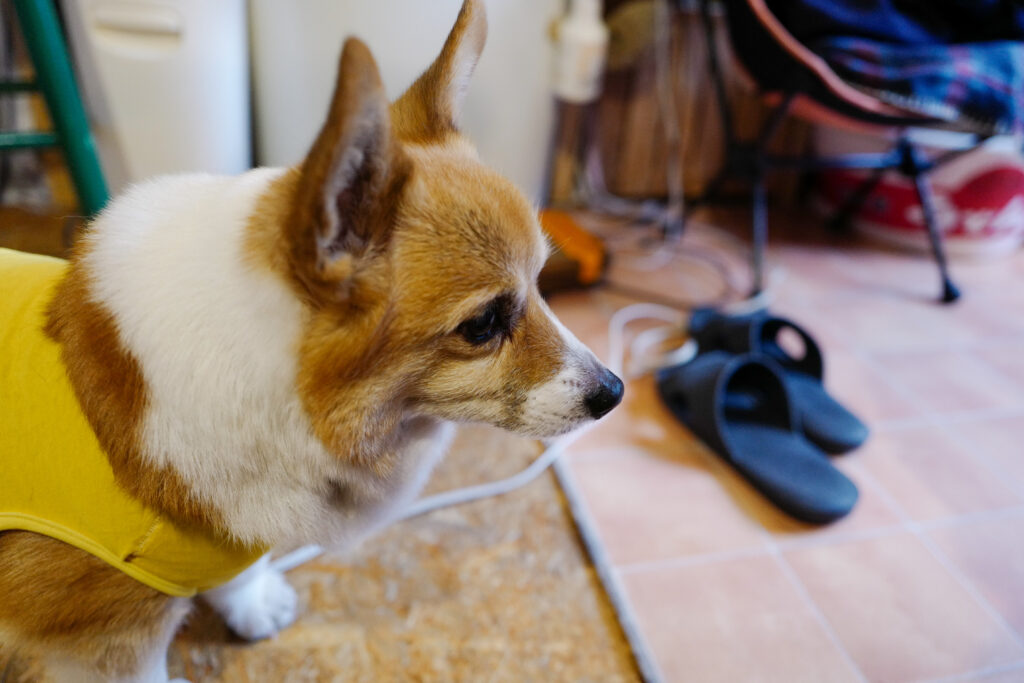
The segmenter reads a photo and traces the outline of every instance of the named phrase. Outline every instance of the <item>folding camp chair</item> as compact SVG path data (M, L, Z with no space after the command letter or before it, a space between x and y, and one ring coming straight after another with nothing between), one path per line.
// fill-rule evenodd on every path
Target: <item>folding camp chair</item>
M872 171L841 207L831 222L843 225L862 205L888 169L898 170L914 182L932 252L941 278L941 301L949 303L961 296L949 274L942 237L938 227L934 202L927 176L932 169L980 145L988 136L971 131L960 131L955 148L931 159L919 150L915 133L946 123L890 104L844 82L823 59L799 42L773 14L764 0L722 0L730 43L739 62L773 108L755 141L741 141L736 138L714 35L711 0L700 0L700 11L708 49L709 65L724 131L725 150L723 166L700 197L689 204L688 213L717 194L724 182L732 177L748 181L752 188L752 215L754 292L760 291L763 285L763 261L768 229L764 177L769 170L868 169ZM809 156L780 156L769 153L767 147L785 117L791 114L822 124L863 131L867 129L888 133L896 140L891 150L883 153L849 154L831 157Z

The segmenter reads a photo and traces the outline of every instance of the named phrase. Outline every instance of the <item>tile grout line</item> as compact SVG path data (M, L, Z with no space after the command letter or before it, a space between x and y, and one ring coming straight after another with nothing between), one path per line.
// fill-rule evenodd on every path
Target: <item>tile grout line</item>
M770 554L774 548L781 552L786 552L826 546L867 541L893 536L902 533L913 534L915 525L924 530L947 528L994 520L1024 516L1024 505L978 512L967 515L959 515L916 523L908 517L893 524L868 529L839 532L829 532L825 535L778 540L765 540L765 546L750 546L719 552L703 553L646 561L621 563L615 565L617 571L625 575L691 567L747 559Z
M939 417L956 422L980 421L986 419L996 419L1020 416L1024 411L1024 402L1006 407L984 408L953 410L925 410L920 417L935 422ZM904 382L895 380L884 365L879 362L877 356L882 354L861 348L852 348L851 354L874 371L890 388L917 407L923 406L922 396ZM1003 380L1000 372L982 359L974 357L980 362L998 375L1008 388L1019 390L1020 386L1016 382ZM960 352L967 352L971 349L965 349ZM934 351L950 350L945 348Z
M769 554L769 549L766 545L762 545L712 553L704 553L688 556L682 556L658 560L620 564L616 565L616 570L622 575L641 574L656 571L685 568L758 557Z
M1008 407L945 411L941 411L937 414L928 414L912 417L887 420L876 420L871 425L874 430L889 433L903 431L930 425L940 419L950 424L968 424L985 421L1018 418L1024 415L1024 402L1022 404ZM916 395L903 394L906 399L915 403L920 403L920 398Z
M927 411L922 415L923 421L920 426L930 426L952 437L960 452L987 472L996 476L1001 485L1019 500L1024 499L1024 493L1018 487L1006 484L1006 473L985 459L977 456L955 432L948 432L945 421L962 424L974 421L1015 417L1021 414L1019 405L1009 408L984 409L973 411L951 411L940 416L931 411ZM870 354L859 351L855 354L866 364L881 375L888 386L916 405L921 405L921 396L913 389L891 378Z
M665 678L644 634L636 612L601 540L597 525L577 484L568 463L561 458L555 458L552 468L557 481L566 499L570 516L574 521L582 543L592 562L629 646L639 673L645 683L661 683Z
M864 350L870 353L884 356L923 353L938 353L942 352L961 353L968 353L977 351L1000 350L1022 345L1021 335L1017 333L1012 333L985 340L978 340L951 342L918 342L896 347L866 347Z
M1018 647L1024 649L1024 640L994 608L952 564L934 545L927 536L925 526L913 520L886 489L880 486L869 473L865 473L868 477L875 484L876 492L886 500L903 519L903 526L918 540L940 565L954 580L996 624L1003 628Z
M930 419L926 416L916 416L918 417L901 418L886 420L876 420L871 422L870 427L872 434L895 434L916 429L931 425ZM1024 415L1024 409L1020 412Z
M930 353L947 352L958 353L1006 349L1024 345L1020 333L1010 333L985 340L980 340L953 342L927 342L910 344L895 348L887 348L881 347L864 349L869 353L881 355L895 355L919 353Z
M977 455L975 449L971 448L969 441L955 430L949 430L937 419L936 426L947 434L961 452L973 462L978 464L997 478L1001 484L1013 493L1020 501L1024 501L1024 486L1015 481L1016 477L1009 475L1005 468L1000 466L986 458ZM1009 480L1015 483L1011 486L1005 482Z
M1020 659L1003 665L988 667L950 676L927 679L919 683L959 683L965 681L970 681L979 677L985 676L1018 670L1024 671L1024 659Z
M964 526L968 525L1024 516L1024 504L1015 506L979 511L942 518L918 522L915 523L925 531L931 531Z
M872 353L891 355L909 353L950 351L955 352L1010 348L1024 344L1024 327L1020 330L1004 330L983 337L949 342L914 341L895 347L878 347L866 346L862 343L857 345ZM791 302L792 304L810 314L820 313L822 307L833 307L837 301L841 303L863 299L863 293L853 288L847 291L838 291L830 293L828 303L823 299L805 299ZM854 346L844 339L843 347L852 351ZM806 277L797 272L797 278ZM891 304L894 300L888 300Z
M903 532L913 534L917 528L925 530L946 528L1024 515L1024 505L984 510L923 521L915 521L891 494L868 472L858 467L858 479L876 493L898 518L896 523L869 529L834 532L828 532L824 535L812 535L780 540L761 528L759 536L765 545L739 548L719 552L703 553L637 562L617 563L616 570L623 574L635 574L668 569L676 569L751 558L772 552L773 547L781 551L796 550L821 546L872 540L894 535Z
M782 552L807 549L847 543L853 543L889 537L908 531L902 521L897 523L870 529L828 533L827 535L788 539L775 542L776 547Z
M921 398L916 391L907 386L904 382L896 381L878 360L872 352L859 348L855 348L851 351L857 359L867 366L892 390L918 409L922 407ZM922 411L921 418L931 418L930 412Z
M996 623L1003 628L1020 650L1024 651L1024 636L1017 632L980 592L969 578L964 575L934 543L924 530L914 524L913 534L940 564L982 609Z
M932 411L926 411L921 417L922 421L918 426L932 426L951 436L964 455L990 473L996 475L1001 484L1019 499L1024 498L1024 491L1017 487L1005 484L1006 474L1001 468L996 467L986 459L977 457L974 452L956 432L950 432L946 429L947 423L960 424L1018 417L1024 412L1020 405L1007 408L992 408L964 411L950 411L938 416ZM915 390L890 377L872 354L861 349L855 349L854 355L882 376L887 385L915 405L920 405L921 397ZM890 502L896 502L890 497Z
M780 570L800 597L804 604L832 644L834 645L844 660L855 674L863 683L867 683L868 680L836 632L830 621L815 601L793 568L786 560L779 548L773 546L769 553Z
M862 482L867 482L870 487L890 508L895 514L900 524L905 531L911 531L910 526L913 522L912 518L904 507L871 473L861 466L858 470L858 477Z
M941 418L952 424L967 424L989 420L995 420L1017 418L1024 414L1024 406L1010 406L1010 407L978 409L974 410L945 412L939 415L931 415L927 417L937 420Z

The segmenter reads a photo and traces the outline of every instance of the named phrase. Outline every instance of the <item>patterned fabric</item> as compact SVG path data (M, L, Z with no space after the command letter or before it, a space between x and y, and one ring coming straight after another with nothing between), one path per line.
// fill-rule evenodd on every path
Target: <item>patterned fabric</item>
M1024 0L766 0L770 9L795 38L825 59L841 78L883 101L948 122L951 127L987 134L1019 132L1024 128Z
M958 128L986 134L1024 133L1024 43L1007 41L948 45L896 45L858 38L841 37L828 39L810 47L827 60L836 73L852 85L869 91L872 95L897 106L940 119Z
M893 45L935 45L1024 40L1024 3L1019 0L767 0L768 6L793 35L805 44L817 43L823 39L847 36L863 38Z

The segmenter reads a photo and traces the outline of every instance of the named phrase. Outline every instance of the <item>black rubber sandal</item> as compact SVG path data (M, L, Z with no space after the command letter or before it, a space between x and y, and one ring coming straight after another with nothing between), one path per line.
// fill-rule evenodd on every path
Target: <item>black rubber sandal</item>
M857 488L801 433L786 384L777 365L769 359L750 355L738 356L719 351L700 355L691 362L658 371L656 378L660 395L672 413L779 508L798 519L814 523L826 523L846 515L853 507L858 497Z
M783 368L787 385L804 432L811 441L829 453L843 453L855 449L867 439L869 431L865 424L837 401L825 389L823 383L824 365L820 348L807 331L792 321L763 312L740 316L725 316L711 309L697 309L690 322L690 334L696 340L701 351L720 349L736 354L760 353L768 356ZM804 352L801 358L792 357L779 343L779 334L787 329L799 336L803 344Z

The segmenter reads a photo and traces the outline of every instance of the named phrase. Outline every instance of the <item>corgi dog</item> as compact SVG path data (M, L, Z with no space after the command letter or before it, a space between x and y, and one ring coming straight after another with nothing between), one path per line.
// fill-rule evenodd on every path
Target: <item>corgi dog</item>
M233 547L231 574L192 583L238 634L249 639L268 637L295 619L296 595L264 553L315 543L347 547L397 518L415 498L450 442L455 422L484 422L531 437L555 437L603 416L621 401L623 383L555 318L534 284L548 253L533 206L510 183L483 165L456 125L462 100L488 30L481 0L466 0L438 58L401 97L389 105L371 52L355 37L344 42L330 111L306 158L295 168L253 170L236 177L185 175L161 178L133 187L97 216L67 262L22 265L19 256L0 257L0 285L15 293L20 272L51 272L56 283L40 310L39 345L52 344L54 357L113 487L101 495L85 490L91 474L78 474L66 490L32 492L59 508L75 498L101 516L122 508L146 516L146 544L161 527L217 553ZM118 553L67 539L92 538L88 528L57 539L45 524L18 526L0 500L0 623L0 643L43 659L49 677L58 681L167 681L166 649L190 607L189 590L158 578L192 561L191 550L174 550L164 567L140 567L138 551ZM28 471L41 462L57 478L77 470L75 449L52 447L71 426L32 411L44 452L14 452L10 472ZM0 402L30 399L27 380L0 387ZM102 530L115 537L135 521L118 516ZM0 318L0 341L16 335L11 321ZM0 359L0 380L18 376L19 367L4 367Z

